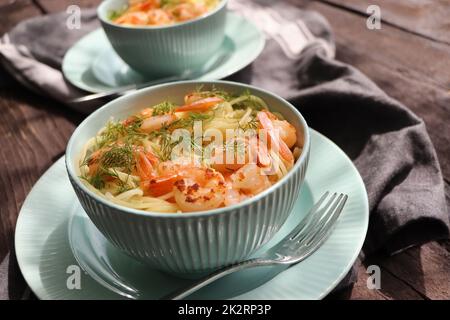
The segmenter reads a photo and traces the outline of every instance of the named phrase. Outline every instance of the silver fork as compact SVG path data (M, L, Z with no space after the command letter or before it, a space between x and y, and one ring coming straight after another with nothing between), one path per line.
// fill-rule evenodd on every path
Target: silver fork
M191 285L162 298L169 300L177 300L182 299L188 296L207 285L227 275L237 271L253 267L276 265L280 264L291 265L298 263L304 260L317 250L329 236L348 198L348 195L334 193L323 207L322 205L328 197L329 193L327 191L311 209L308 214L295 229L275 246L260 257L233 264L220 269L208 275Z

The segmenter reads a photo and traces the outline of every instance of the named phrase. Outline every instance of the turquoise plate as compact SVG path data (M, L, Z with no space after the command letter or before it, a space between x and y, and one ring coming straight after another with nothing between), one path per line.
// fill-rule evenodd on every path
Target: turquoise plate
M74 46L67 51L63 61L62 68L65 78L76 87L92 92L103 92L121 86L143 83L157 79L146 78L131 69L113 50L102 28L90 33L77 42ZM263 50L265 42L265 35L251 23L242 17L232 13L228 13L225 31L225 39L214 61L208 61L208 70L200 74L196 73L192 80L215 80L222 79L244 68L256 59Z
M152 299L161 297L175 289L190 282L153 270L125 255L109 244L90 221L82 209L69 182L62 157L43 175L33 188L23 205L17 222L15 244L17 258L23 275L33 292L41 299ZM291 215L285 224L272 240L259 251L265 250L276 243L300 221L311 206L327 190L348 193L349 200L332 234L319 250L303 262L287 269L276 267L250 269L230 275L195 293L192 299L320 299L330 292L348 272L356 259L364 241L368 224L368 198L360 175L348 157L332 141L311 129L311 159L303 188Z

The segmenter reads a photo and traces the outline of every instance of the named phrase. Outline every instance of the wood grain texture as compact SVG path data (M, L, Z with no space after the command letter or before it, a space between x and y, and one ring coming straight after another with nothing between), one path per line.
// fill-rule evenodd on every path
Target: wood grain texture
M61 11L65 11L67 9L68 5L77 5L81 7L81 8L85 8L94 7L101 3L102 0L80 0L66 1L44 0L36 0L37 4L42 8L48 13L52 13Z
M424 120L438 155L444 176L450 181L450 145L449 141L450 133L450 46L433 42L418 36L409 34L390 26L386 26L380 30L368 30L365 25L365 18L350 12L341 10L323 3L313 2L304 2L305 7L319 11L328 19L335 33L337 48L337 59L353 65L367 75L388 94L403 103Z
M382 21L387 24L415 33L434 40L450 44L450 26L448 17L450 16L450 2L447 0L435 1L437 0L397 0L393 1L379 0L360 0L356 1L340 0L321 0L322 2L355 11L363 15L367 15L367 8L371 5L378 5L380 8Z
M450 299L450 253L448 249L449 243L447 242L440 243L436 242L431 242L420 247L412 248L392 257L380 256L373 257L367 261L359 268L358 275L358 281L351 290L344 290L330 295L328 299L340 299L345 298L352 299L391 300L395 299L410 300L424 300L433 299L446 300ZM369 265L375 265L379 266L381 271L380 282L381 286L380 289L369 289L367 285L367 281L370 275L366 272Z
M28 0L17 0L13 2L6 0L0 0L0 15L2 19L0 26L0 35L2 35L6 32L13 28L17 23L25 19L33 17L41 14L41 11Z
M18 212L29 190L44 171L63 154L66 144L80 117L67 111L61 112L64 107L56 103L30 93L14 84L14 87L0 89L0 144L3 148L0 148L0 189L8 192L0 192L0 262L7 253L13 234Z
M450 299L450 253L444 244L440 244L436 242L432 242L421 247L412 248L404 253L394 256L381 262L381 266L390 273L394 275L398 279L402 281L408 286L413 289L421 296L428 299L435 299L446 300Z
M390 95L404 103L424 119L436 148L445 178L447 203L450 204L450 96L450 46L406 32L408 21L417 17L406 10L394 8L391 0L386 7L382 4L383 18L390 22L379 31L371 31L365 28L365 18L355 6L348 11L341 0L333 0L333 5L315 1L291 0L321 13L330 21L336 35L338 59L351 64L363 71ZM26 196L35 182L46 169L63 154L68 138L82 117L58 103L30 93L0 71L0 152L0 240L0 262L12 247L14 230L17 215ZM450 269L450 242L434 242L418 248L413 248L392 257L378 256L374 257L359 269L358 281L354 287L331 295L331 299L450 299L449 275ZM8 5L10 0L0 0L0 8L3 21L0 25L0 35L23 19L49 12L64 11L70 3L88 7L97 5L101 0L81 0L77 1L59 0L18 0L12 5ZM440 37L439 25L449 20L425 22L434 18L424 8L420 14L421 23L419 31L429 38L432 31L432 36ZM381 290L368 290L366 283L368 276L366 269L371 263L381 267ZM345 1L345 6L368 2L367 1ZM427 0L423 3L434 3L439 6L447 2ZM407 0L397 1L398 6L404 6ZM399 9L405 17L395 17ZM418 4L418 0L408 2ZM403 28L395 27L396 23Z

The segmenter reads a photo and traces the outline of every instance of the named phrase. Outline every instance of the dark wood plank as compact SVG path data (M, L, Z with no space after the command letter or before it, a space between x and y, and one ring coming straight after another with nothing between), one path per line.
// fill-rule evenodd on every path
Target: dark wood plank
M450 44L450 24L448 24L448 18L450 15L450 1L418 0L397 0L393 1L377 0L361 0L357 1L339 0L319 0L323 2L356 11L363 15L367 15L367 8L371 5L378 5L381 10L381 16L383 22L423 36L438 41Z
M0 5L1 17L2 21L0 24L0 35L2 35L8 31L12 28L19 22L25 19L35 16L40 15L41 11L29 0L17 0L12 2L5 0L1 0Z
M445 183L445 191L447 206L447 210L450 212L450 180L447 180L443 183ZM450 215L450 213L448 214Z
M363 299L384 300L382 299L392 300L396 299L407 300L423 300L423 297L412 288L399 279L393 274L384 268L380 266L381 276L380 278L381 282L381 289L368 289L367 282L369 275L366 266L362 266L359 271L358 277L358 281L353 288L353 289L349 298L359 300ZM373 264L378 264L374 262Z
M392 257L378 256L372 258L359 268L358 277L358 281L351 290L346 290L330 295L329 299L365 299L376 300L393 299L410 300L437 299L446 300L450 299L450 281L450 252L449 250L450 242L447 241L442 243L433 242L420 247L412 248ZM381 289L368 289L367 284L368 275L367 270L368 265L379 265L381 272Z
M386 270L395 276L417 292L421 296L430 299L437 299L446 300L450 299L450 253L444 244L440 244L436 242L432 242L419 247L410 249L405 252L386 259L380 265Z
M65 11L69 5L77 5L81 7L81 8L85 8L94 7L100 4L102 0L80 0L66 1L44 0L36 0L36 1L46 12L50 13L62 11Z
M45 170L63 154L67 142L76 124L80 120L80 116L64 110L66 107L30 93L14 84L15 88L0 89L0 125L0 161L2 165L0 169L0 190L9 190L0 194L0 262L9 250L18 213L26 196L35 182Z
M321 13L327 18L334 30L337 44L337 59L353 65L366 74L386 92L406 105L425 121L432 141L436 148L444 176L450 180L450 110L450 96L449 92L450 82L450 46L438 43L408 33L390 26L386 26L380 30L369 30L365 27L365 18L351 12L341 10L323 3L316 2L302 1L303 5L309 9L315 10Z

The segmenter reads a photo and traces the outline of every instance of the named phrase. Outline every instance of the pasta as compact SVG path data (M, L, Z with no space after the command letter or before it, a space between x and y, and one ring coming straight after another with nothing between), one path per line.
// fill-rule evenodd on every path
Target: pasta
M285 176L301 153L302 147L297 139L296 129L279 115L270 112L266 102L248 92L235 96L216 89L206 90L199 89L184 96L184 105L178 106L168 100L145 109L121 121L111 120L93 137L87 141L80 155L80 177L91 190L116 204L140 210L173 213L209 210L239 203L265 190Z

